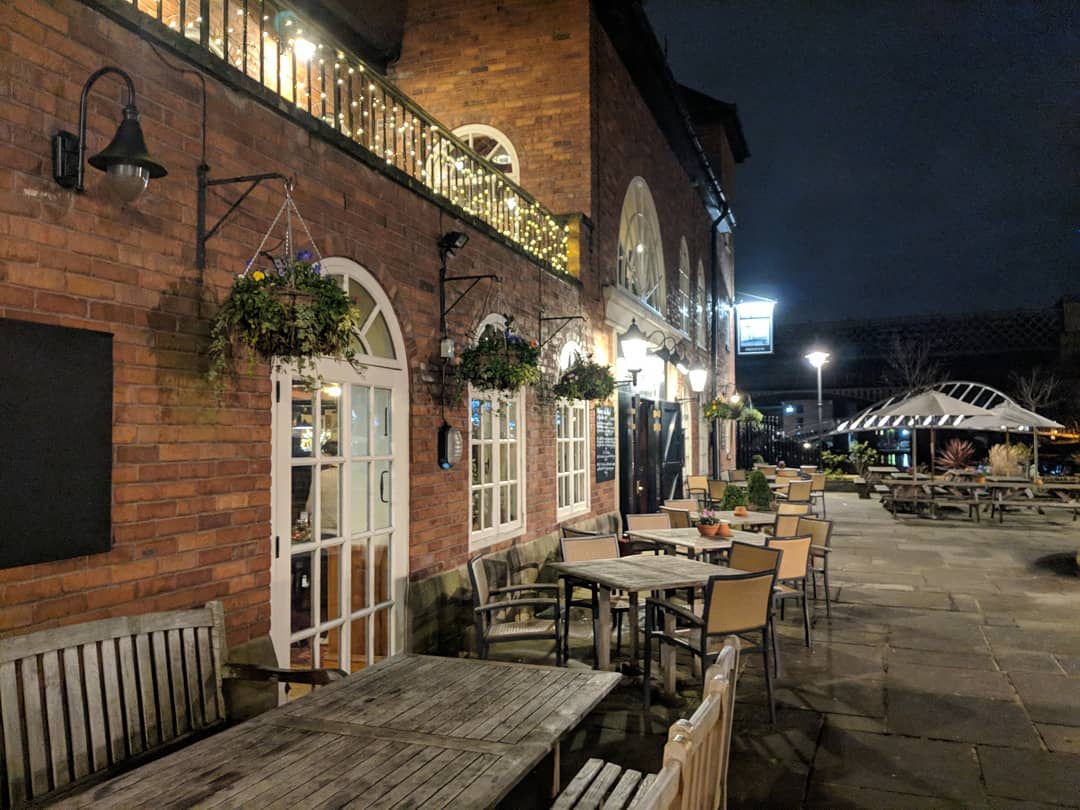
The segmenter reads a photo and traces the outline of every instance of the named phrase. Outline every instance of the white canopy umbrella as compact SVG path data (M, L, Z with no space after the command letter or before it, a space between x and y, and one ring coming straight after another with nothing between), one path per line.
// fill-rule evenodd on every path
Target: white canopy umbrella
M990 410L961 400L936 390L927 390L919 393L915 393L881 410L877 415L877 426L908 426L912 428L912 464L913 476L917 474L917 447L916 432L918 427L929 427L931 431L931 480L933 476L934 434L935 427L952 427L961 422L967 417L987 417L993 414Z
M1006 433L1006 442L1010 430L1029 429L1033 430L1033 461L1037 474L1038 468L1038 428L1064 428L1062 424L1012 402L1005 402L989 410L989 415L966 418L954 428L969 430L1000 430Z

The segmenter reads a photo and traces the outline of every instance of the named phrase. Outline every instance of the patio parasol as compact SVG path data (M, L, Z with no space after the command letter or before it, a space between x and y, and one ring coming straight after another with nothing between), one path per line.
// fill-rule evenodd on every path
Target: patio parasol
M960 423L953 426L958 429L1004 431L1007 439L1010 430L1023 429L1033 429L1033 459L1037 478L1038 464L1038 428L1063 428L1062 424L1012 402L1005 402L989 410L989 415L966 418Z
M914 393L882 410L878 415L878 426L891 421L891 426L908 425L912 430L912 464L913 476L917 476L917 447L916 432L919 427L929 427L931 434L931 454L930 477L933 481L933 468L935 428L939 426L954 427L966 417L987 417L992 415L992 411L977 405L972 404L935 390L927 390L919 393Z

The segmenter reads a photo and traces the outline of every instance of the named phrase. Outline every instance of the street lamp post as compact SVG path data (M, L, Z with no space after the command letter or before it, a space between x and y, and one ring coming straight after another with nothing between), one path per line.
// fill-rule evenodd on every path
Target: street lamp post
M823 431L823 407L822 384L822 367L830 360L830 354L819 350L815 350L805 356L809 363L816 369L817 379L817 408L818 442L819 452L822 445Z

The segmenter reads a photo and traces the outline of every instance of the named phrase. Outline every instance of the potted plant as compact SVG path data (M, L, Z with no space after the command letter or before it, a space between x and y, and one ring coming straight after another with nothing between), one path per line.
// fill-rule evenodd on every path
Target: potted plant
M232 366L241 347L248 351L250 368L259 357L271 363L275 370L293 364L302 375L313 370L317 359L327 357L345 361L358 368L356 351L361 324L360 313L337 280L322 275L319 263L312 263L310 252L302 251L292 260L274 259L272 268L260 268L250 264L246 272L237 277L230 292L212 321L210 334L208 378L218 387L222 386L224 375Z
M746 491L741 487L733 483L728 483L724 490L721 505L721 511L731 511L740 506L744 507L748 504Z
M756 509L760 511L767 511L770 507L772 495L768 482L763 473L758 470L752 470L747 477L747 497L751 505Z
M527 340L513 332L513 316L505 316L505 326L501 329L489 324L480 335L475 345L466 348L461 352L459 369L463 380L482 390L511 393L523 386L535 384L540 380L540 348L535 340Z
M707 537L715 536L720 528L720 522L713 510L707 509L703 509L697 524L697 528L700 534Z
M553 389L553 394L558 398L570 400L595 400L600 401L608 399L615 390L615 380L609 366L599 364L592 361L591 356L576 355L572 363L563 371Z

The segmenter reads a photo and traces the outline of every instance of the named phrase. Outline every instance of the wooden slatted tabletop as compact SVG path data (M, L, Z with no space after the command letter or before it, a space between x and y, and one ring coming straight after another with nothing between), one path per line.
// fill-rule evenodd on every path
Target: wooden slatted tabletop
M736 541L764 545L767 536L761 533L732 529L732 536L728 538L702 536L696 528L684 529L635 530L628 533L630 537L647 540L667 547L688 549L693 558L713 552L730 550L732 541Z
M613 589L628 592L630 602L628 616L631 660L636 662L638 658L638 595L642 592L665 591L704 585L711 576L744 573L739 570L710 564L678 556L641 554L613 559L571 563L562 562L549 564L559 575L599 586L599 615L594 625L597 653L597 666L601 671L611 668L610 650L611 632L610 596ZM694 530L655 530L660 531L698 532ZM759 535L752 535L759 543L764 539Z
M621 680L615 673L500 662L400 654L129 773L59 800L55 807L127 808L145 803L156 808L191 807L217 808L430 807L493 807L559 743Z

